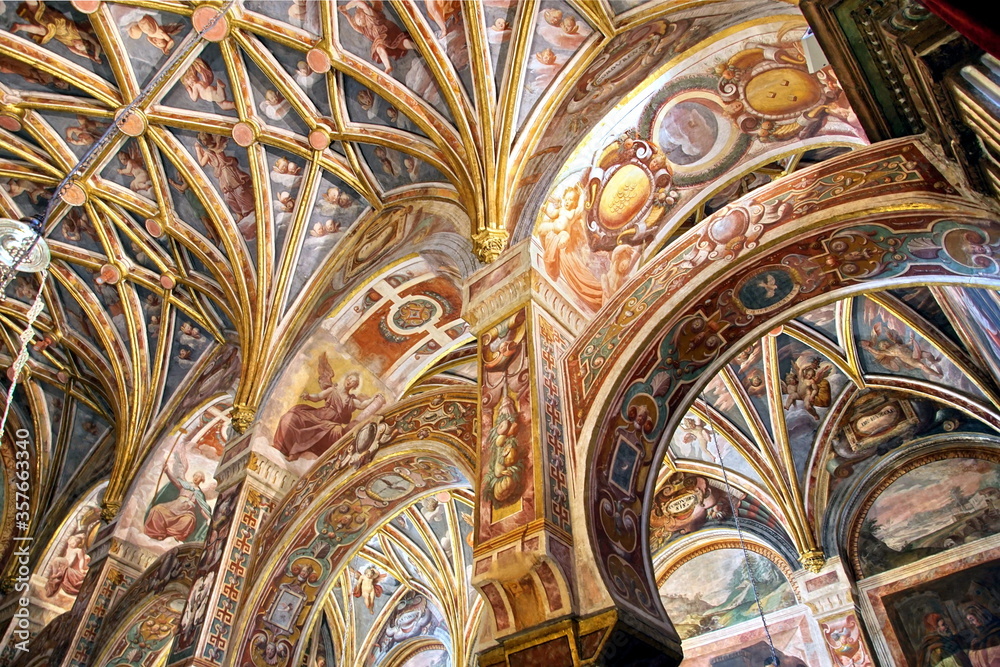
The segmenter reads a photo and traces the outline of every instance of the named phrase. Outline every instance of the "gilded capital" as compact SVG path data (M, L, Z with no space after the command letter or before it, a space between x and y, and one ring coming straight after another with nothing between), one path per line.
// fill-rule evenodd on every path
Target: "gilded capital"
M820 572L825 564L826 560L822 550L812 549L800 554L800 561L805 569L815 574Z
M245 405L234 405L230 413L231 419L231 424L234 431L239 434L245 433L249 428L253 422L255 417L255 410Z
M506 231L501 229L485 228L476 233L472 238L473 242L473 249L477 257L485 263L492 263L497 259L507 246L508 235Z
M105 522L109 523L114 520L120 511L121 507L121 502L106 501L101 503L101 519Z

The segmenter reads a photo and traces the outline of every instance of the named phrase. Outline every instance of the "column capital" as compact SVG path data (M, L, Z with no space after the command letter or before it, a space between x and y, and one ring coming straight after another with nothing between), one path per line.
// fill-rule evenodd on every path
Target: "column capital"
M586 323L586 318L562 293L539 268L541 249L535 239L528 238L513 246L494 262L471 276L463 289L465 307L462 315L474 332L481 333L499 320L528 303L532 303L544 309L574 337Z
M273 497L281 497L289 490L296 480L295 476L255 450L251 444L257 429L253 429L238 436L227 443L221 460L214 476L217 482L217 488L220 493L249 477L255 479L256 485L268 490L268 494Z

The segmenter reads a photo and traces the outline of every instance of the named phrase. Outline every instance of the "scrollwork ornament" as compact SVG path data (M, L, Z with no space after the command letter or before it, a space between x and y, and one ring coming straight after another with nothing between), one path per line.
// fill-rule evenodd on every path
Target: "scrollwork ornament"
M473 249L477 257L483 262L488 264L494 262L502 253L506 249L508 238L508 234L505 230L492 228L485 228L472 236L473 244Z

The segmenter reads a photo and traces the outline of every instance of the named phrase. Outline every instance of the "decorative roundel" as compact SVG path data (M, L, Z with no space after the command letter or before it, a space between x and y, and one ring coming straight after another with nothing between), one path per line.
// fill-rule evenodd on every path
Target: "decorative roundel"
M22 248L31 244L35 236L35 232L25 223L20 221L6 218L0 218L0 262L9 267L13 266L15 262L14 257L22 252ZM17 272L39 272L44 270L48 267L50 260L50 252L44 239L39 238L27 254L17 265Z
M390 315L388 319L391 328L398 333L408 334L425 326L435 318L439 316L441 310L439 305L431 299L424 297L414 297L399 304Z

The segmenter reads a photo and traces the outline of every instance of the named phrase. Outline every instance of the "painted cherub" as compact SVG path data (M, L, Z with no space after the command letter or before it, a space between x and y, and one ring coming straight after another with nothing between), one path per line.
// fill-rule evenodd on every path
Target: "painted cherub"
M68 143L83 146L93 144L104 132L107 126L96 120L83 115L77 115L78 124L68 126L65 131L65 136Z
M191 65L181 77L181 82L192 101L202 100L216 104L220 109L227 110L235 109L235 102L226 99L226 84L221 80L216 78L215 74L211 68L201 57L194 59Z
M152 196L152 183L146 169L138 146L133 143L125 150L118 152L118 159L123 167L116 169L117 173L131 178L130 189L138 194Z
M786 375L785 380L781 382L782 392L786 397L783 405L785 410L789 410L801 401L806 412L815 419L820 419L815 407L829 407L831 400L831 393L830 384L827 378L833 370L833 366L830 362L821 361L818 357L805 353L793 361L791 368Z
M705 422L693 413L689 413L682 418L680 427L684 434L681 438L686 445L695 445L703 452L707 461L717 461L717 456L710 449L711 435Z
M354 597L361 598L367 608L370 612L374 612L374 606L376 598L382 596L384 592L381 582L388 577L387 573L379 572L373 565L369 565L363 572L357 570L352 567L350 570L355 582L353 592Z
M890 370L898 372L906 368L916 370L922 370L932 376L940 378L943 374L940 364L941 357L935 356L928 350L923 349L911 330L908 341L904 341L903 336L891 326L884 326L880 323L874 323L870 340L860 340L861 344L875 359L878 364Z
M180 23L160 24L151 14L147 14L127 26L127 33L132 40L140 40L144 35L150 44L161 51L164 55L168 55L173 48L175 43L173 36L181 32L184 26Z

